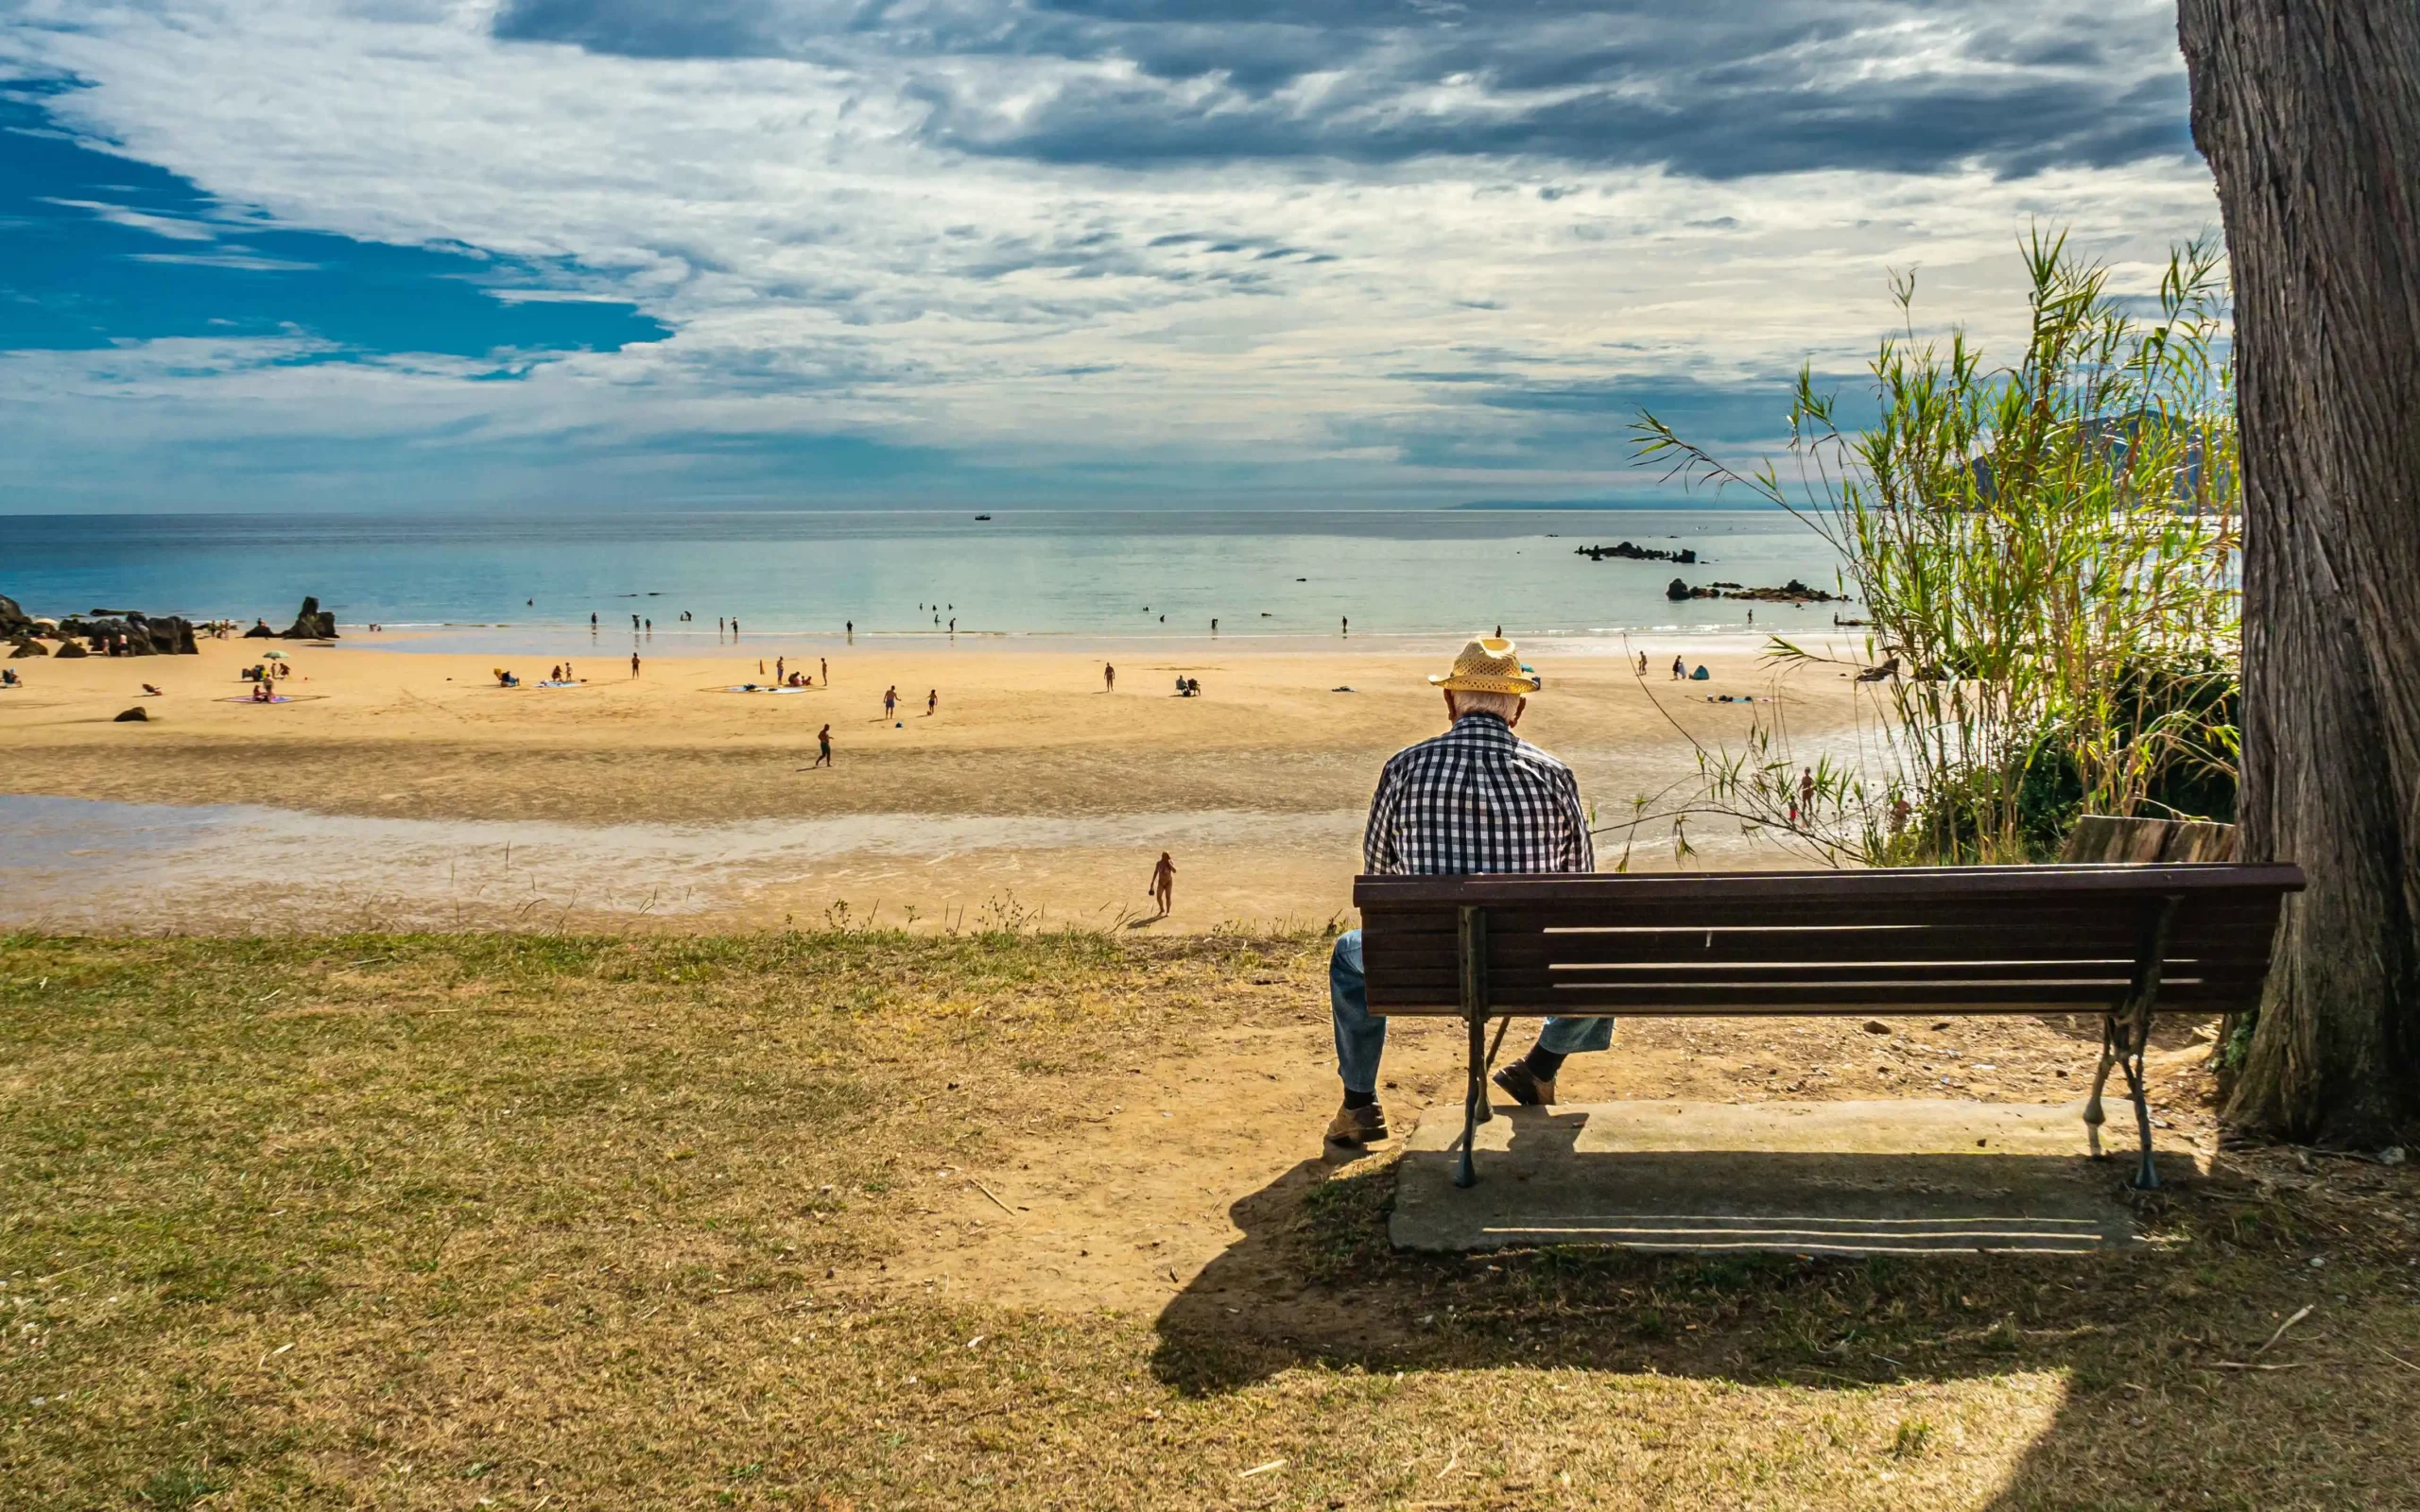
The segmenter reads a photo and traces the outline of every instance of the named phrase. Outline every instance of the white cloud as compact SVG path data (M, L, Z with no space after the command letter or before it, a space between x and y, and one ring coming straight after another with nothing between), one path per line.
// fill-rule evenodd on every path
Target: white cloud
M118 429L139 404L148 435L216 422L341 436L459 425L479 437L849 434L892 445L948 448L989 465L1046 469L1138 457L1173 467L1248 457L1388 486L1456 485L1489 470L1392 461L1431 431L1493 438L1540 482L1635 485L1607 436L1524 455L1537 415L1475 402L1486 387L1405 378L1406 373L1493 374L1556 385L1755 383L1813 362L1854 370L1889 320L1886 270L1921 266L1924 310L2005 341L2022 315L2015 246L2031 223L2072 227L2077 244L2148 288L2168 245L2215 222L2207 175L2173 158L2003 177L1979 164L1937 175L1843 169L1720 179L1502 157L1416 158L1384 163L1248 160L1136 169L959 153L932 145L918 78L944 75L1003 120L1047 104L1061 61L940 57L889 71L795 57L650 60L493 39L492 3L347 5L339 0L175 0L118 7L40 0L0 40L18 69L83 83L52 101L61 122L186 177L246 215L378 241L460 244L568 266L561 286L506 297L632 300L677 333L653 346L553 363L518 384L469 383L479 364L201 364L178 348L140 373L123 352L0 362L0 401L55 415L107 395Z

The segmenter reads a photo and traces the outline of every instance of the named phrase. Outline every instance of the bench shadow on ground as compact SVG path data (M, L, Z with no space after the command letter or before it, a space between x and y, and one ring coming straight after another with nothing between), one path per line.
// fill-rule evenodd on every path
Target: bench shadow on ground
M1178 1390L1206 1396L1240 1390L1296 1367L1399 1372L1565 1367L1701 1378L1742 1384L1847 1390L2044 1371L2068 1372L2074 1388L2054 1427L2025 1456L2032 1476L2124 1456L2142 1435L2142 1399L2117 1390L2146 1368L2126 1319L2191 1268L2190 1259L2154 1246L2078 1242L2007 1252L1948 1251L1849 1256L1732 1250L1691 1252L1523 1242L1490 1252L1437 1253L1395 1249L1387 1232L1402 1159L1448 1159L1415 1152L1352 1160L1338 1152L1304 1160L1229 1209L1241 1237L1167 1303L1158 1317L1153 1370ZM2099 1161L2011 1156L1985 1173L1986 1157L1874 1154L1823 1157L1657 1154L1647 1163L1659 1199L1693 1183L1709 1213L1810 1180L1885 1193L1921 1191L1935 1181L1940 1161L1966 1162L1959 1184L2023 1191L2083 1183L2115 1229L2159 1225L2170 1203L2190 1200L2186 1172L2166 1194L2130 1194L2131 1150ZM1616 1179L1641 1168L1633 1158L1574 1152L1579 1119L1530 1114L1513 1138L1540 1159L1603 1163L1599 1176ZM2192 1399L2161 1393L2161 1413L2189 1417ZM2112 1403L2127 1403L2135 1425L2111 1416ZM2022 1472L1997 1504L2031 1480Z

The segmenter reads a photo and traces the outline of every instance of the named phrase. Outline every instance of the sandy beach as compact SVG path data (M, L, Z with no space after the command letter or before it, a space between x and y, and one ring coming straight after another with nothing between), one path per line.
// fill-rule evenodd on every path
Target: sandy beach
M752 644L644 659L638 678L615 637L572 659L579 687L534 687L559 660L402 649L408 642L348 636L333 648L285 642L203 641L199 657L15 661L28 686L0 694L1 799L20 837L0 868L0 919L60 926L130 920L106 901L137 886L150 928L325 927L532 922L717 928L851 920L1135 923L1153 860L1167 849L1179 867L1175 912L1150 928L1181 930L1346 915L1371 784L1388 754L1442 728L1441 700L1422 679L1449 661L1450 647L1339 643L1331 649L1186 641L1116 651L1117 692L1102 691L1102 656L977 641ZM1849 738L1852 685L1835 669L1800 670L1779 684L1753 640L1699 637L1638 640L1651 665L1643 682L1616 643L1524 647L1547 680L1521 731L1572 764L1601 825L1694 776L1697 742L1737 744L1757 710L1705 697L1775 692L1803 753ZM1692 831L1703 865L1774 864L1772 853L1711 822ZM251 705L239 672L274 648L292 659L280 705ZM777 655L817 676L812 691L773 695L726 691L770 678ZM1660 830L1630 857L1634 869L1674 864ZM1706 683L1668 680L1676 649L1712 673ZM831 724L834 766L812 769L817 729ZM1173 696L1179 675L1201 679L1202 697ZM897 686L897 719L883 718L882 693ZM515 670L524 686L498 687L496 666Z

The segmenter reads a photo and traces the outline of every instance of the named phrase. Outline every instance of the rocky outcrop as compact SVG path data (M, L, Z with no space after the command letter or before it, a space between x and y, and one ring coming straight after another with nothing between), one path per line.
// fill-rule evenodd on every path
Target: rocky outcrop
M181 616L149 616L130 611L119 616L90 618L72 615L59 623L58 633L63 640L87 642L93 650L108 654L134 656L198 654L194 627Z
M15 601L4 595L0 595L0 638L14 638L28 633L33 627L33 623Z
M61 642L54 656L59 659L73 659L85 657L89 654L80 642L73 639L66 639Z
M1593 560L1602 560L1609 557L1619 559L1648 561L1668 561L1678 564L1695 564L1699 558L1693 548L1662 549L1642 547L1625 540L1612 546L1592 545L1576 548L1575 554L1586 556Z
M1693 587L1681 578L1674 578L1668 587L1667 598L1675 602L1695 599L1740 599L1753 601L1801 604L1811 602L1849 602L1849 597L1812 588L1794 577L1779 588L1748 588L1737 583L1721 582Z
M316 596L306 596L292 627L280 633L279 638L294 640L328 640L337 638L336 621L333 613L320 611Z
M20 634L13 643L13 648L9 654L9 660L45 657L49 655L47 648L30 635Z
M146 709L140 706L129 708L114 717L113 722L148 722L149 716Z

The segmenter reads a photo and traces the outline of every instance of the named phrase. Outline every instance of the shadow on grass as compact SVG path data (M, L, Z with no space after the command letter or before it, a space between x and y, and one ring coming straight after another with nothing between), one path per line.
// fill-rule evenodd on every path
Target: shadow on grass
M1399 1160L1377 1157L1355 1162L1306 1160L1230 1208L1242 1237L1162 1310L1152 1365L1160 1380L1189 1395L1233 1393L1298 1367L1374 1373L1577 1368L1844 1392L2049 1371L2065 1377L2068 1392L2053 1425L2034 1442L1993 1507L2302 1503L2317 1485L2395 1484L2354 1424L2392 1422L2415 1395L2390 1365L2256 1372L2231 1368L2314 1290L2304 1251L2322 1237L2291 1211L2222 1179L2180 1185L2161 1194L2123 1195L2124 1160L2108 1161L2112 1205L2130 1201L2154 1245L2088 1253L1971 1253L1830 1259L1771 1253L1666 1254L1608 1247L1543 1246L1462 1255L1397 1251L1387 1234ZM2346 1426L2313 1433L2314 1413Z

